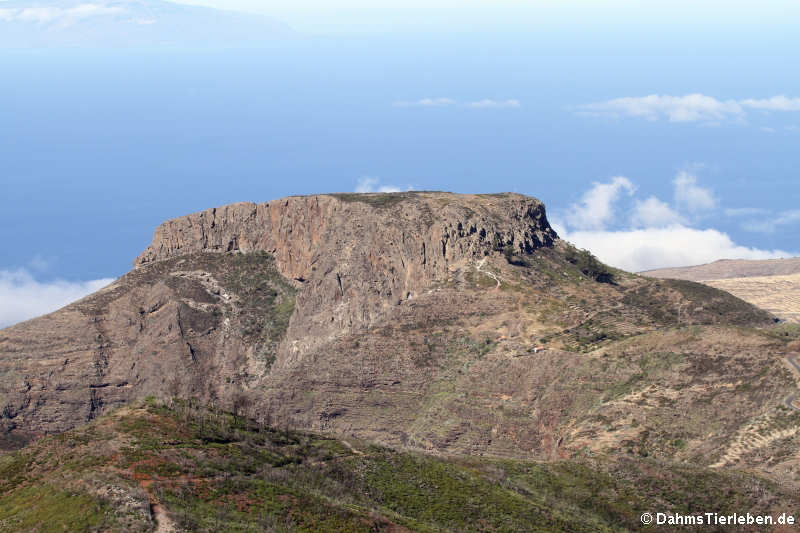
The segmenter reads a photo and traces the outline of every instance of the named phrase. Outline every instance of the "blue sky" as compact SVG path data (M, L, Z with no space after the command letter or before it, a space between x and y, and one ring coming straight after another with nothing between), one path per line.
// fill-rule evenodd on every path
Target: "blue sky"
M132 260L148 243L157 224L168 218L235 201L266 201L291 194L408 188L476 192L516 191L542 198L562 234L610 263L632 269L699 263L726 257L773 257L800 253L800 188L798 184L800 129L800 41L792 25L800 11L796 3L702 3L586 2L389 2L374 10L358 0L336 4L335 11L320 2L225 2L225 8L256 12L293 28L292 35L239 43L224 31L214 43L199 42L195 34L209 17L177 6L169 15L171 41L125 41L119 25L148 19L139 13L148 2L50 1L0 2L0 23L42 33L38 44L2 42L0 58L0 128L0 326L53 308L128 270ZM196 32L174 32L176 21ZM85 38L77 45L68 39L72 33Z

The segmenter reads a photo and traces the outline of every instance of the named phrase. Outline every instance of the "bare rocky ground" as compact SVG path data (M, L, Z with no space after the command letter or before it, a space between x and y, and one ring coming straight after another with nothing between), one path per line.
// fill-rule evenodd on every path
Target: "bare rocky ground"
M0 402L6 447L11 448L43 435L63 432L146 396L187 398L216 409L243 410L264 426L296 428L440 456L500 460L642 462L678 469L691 465L705 473L747 471L791 491L800 483L800 412L787 400L797 393L800 380L786 358L800 350L800 330L721 290L687 281L652 279L611 269L559 239L548 224L542 203L520 195L458 195L443 193L296 196L264 204L235 204L170 221L158 228L152 245L137 259L135 269L108 288L58 312L0 331Z

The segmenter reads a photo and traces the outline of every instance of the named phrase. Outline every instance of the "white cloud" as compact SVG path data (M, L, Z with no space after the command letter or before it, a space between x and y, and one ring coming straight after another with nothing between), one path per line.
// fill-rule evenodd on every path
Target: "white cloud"
M113 279L105 279L83 282L68 282L64 281L42 282L36 281L30 273L24 270L9 271L0 269L0 328L54 311L91 293L96 291L114 281Z
M483 100L477 101L469 103L468 106L472 108L517 108L521 107L520 101L515 99L503 100L497 100L485 99Z
M398 101L393 103L394 107L450 107L455 106L476 109L492 109L515 108L521 107L521 102L516 99L501 100L485 99L464 103L458 101L450 98L441 97L439 98L425 98L413 101Z
M579 109L602 115L615 116L626 116L642 118L653 121L665 118L672 122L714 121L742 115L743 111L741 106L735 101L723 101L701 94L692 94L684 96L677 96L653 94L642 97L626 97L580 106Z
M800 111L800 98L789 98L783 95L779 95L768 99L749 99L741 100L740 103L743 107L771 111Z
M414 189L410 186L403 188L392 185L380 185L380 180L372 177L361 177L359 180L355 190L356 193L373 193L377 192L382 193L387 193L407 191Z
M68 25L80 20L95 17L116 15L125 13L126 9L120 6L102 4L86 3L67 8L57 7L42 7L8 8L0 9L0 20L7 22L17 21L41 24L56 23Z
M392 104L396 107L444 107L456 105L456 101L449 98L425 98L415 101L399 101Z
M619 176L614 178L608 183L594 183L592 188L583 195L580 203L571 206L566 216L568 223L573 227L580 229L602 229L614 216L614 204L624 191L629 195L634 195L636 188L629 179Z
M697 185L697 177L685 171L681 171L676 177L673 182L675 189L675 198L678 205L686 208L692 212L696 212L713 209L717 205L717 201L711 190Z
M800 111L800 98L791 98L781 95L766 99L722 100L698 93L681 96L652 94L640 97L624 97L582 105L576 109L585 114L615 117L635 117L653 121L666 119L671 122L701 122L712 123L729 120L743 120L749 109L779 112Z
M607 264L630 271L640 271L658 268L703 264L720 259L762 259L790 257L794 254L781 250L765 250L743 246L734 242L727 233L712 228L700 229L692 226L692 214L715 209L718 202L711 191L698 185L696 176L681 171L673 182L675 189L675 205L671 205L653 195L643 200L635 198L636 186L627 178L617 177L606 183L595 183L583 196L582 202L563 212L560 221L558 214L554 217L553 226L562 238L590 251ZM773 220L773 224L787 224L800 221L800 210L784 212ZM727 216L756 216L764 211L757 208L725 209ZM620 202L623 192L634 198L633 206L629 208Z
M667 204L654 196L651 196L643 201L637 200L635 206L631 219L632 226L639 228L649 228L664 227L679 224L684 224L685 220L680 214Z
M745 207L743 208L726 208L724 211L725 215L730 217L749 216L753 216L758 215L765 214L769 213L769 210L761 208L749 207Z
M28 266L32 269L37 272L44 272L50 269L51 266L51 262L40 254L36 254L28 263Z
M33 7L19 10L15 13L12 13L11 20L17 20L26 22L45 23L49 22L57 18L65 11L59 8L45 7Z
M777 216L771 214L760 218L746 221L740 225L742 228L748 231L762 233L773 233L781 226L791 225L800 223L800 210L790 210L777 214Z
M602 261L616 267L635 272L660 268L686 266L703 264L722 259L765 259L790 257L794 254L779 250L763 250L737 245L727 234L714 229L701 230L679 225L666 228L649 228L634 230L606 231L583 231L571 232L562 230L559 235L579 247L588 249Z
M781 214L775 222L779 225L791 224L795 223L800 222L800 210L792 210L790 211L786 211Z

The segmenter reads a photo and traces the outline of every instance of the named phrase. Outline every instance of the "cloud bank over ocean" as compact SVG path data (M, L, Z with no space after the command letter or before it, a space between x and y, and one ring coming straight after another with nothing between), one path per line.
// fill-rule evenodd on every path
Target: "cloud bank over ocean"
M582 105L577 108L579 113L597 116L614 118L629 117L655 121L664 120L675 123L690 122L702 122L711 123L725 121L744 121L750 111L783 112L800 112L800 98L796 98L779 95L768 98L751 98L736 100L723 100L699 93L680 96L655 94L639 97L623 97Z
M138 46L148 47L212 45L267 42L292 35L292 31L284 24L266 16L240 13L207 7L184 5L162 0L0 0L0 46L12 49L78 47L101 47L106 48Z
M687 171L680 171L672 181L674 197L672 204L653 195L644 199L636 198L638 188L628 177L618 176L607 182L596 183L582 195L581 200L566 209L556 210L552 218L554 227L561 237L581 248L588 249L601 260L613 266L635 272L659 268L704 264L720 259L766 259L790 257L798 254L782 250L761 249L738 244L726 233L713 228L701 227L708 217L716 213L719 202L711 189L700 185L697 176ZM723 211L726 216L753 215L762 212L736 208ZM625 198L631 200L626 207L622 205Z
M37 281L31 273L24 269L12 270L0 270L0 329L41 315L52 312L108 285L114 281L110 278L81 282L57 281L43 282Z

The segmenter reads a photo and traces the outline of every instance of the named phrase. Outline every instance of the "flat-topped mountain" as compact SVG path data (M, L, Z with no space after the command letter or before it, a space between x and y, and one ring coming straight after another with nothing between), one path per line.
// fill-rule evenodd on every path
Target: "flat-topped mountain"
M774 317L722 291L687 281L651 279L612 269L558 238L548 223L543 203L518 194L467 195L433 192L292 197L261 204L242 203L196 213L161 224L151 244L136 260L134 269L107 288L57 312L0 331L0 419L8 445L80 425L129 402L149 396L177 397L234 410L244 407L273 425L354 436L392 446L437 452L542 459L627 454L710 466L749 465L782 479L795 479L800 425L793 398L798 388L787 355L796 347L799 332L774 327Z
M304 360L316 349L344 335L380 323L398 307L451 275L451 268L483 258L504 246L524 254L552 245L557 236L548 225L541 202L513 194L485 197L417 193L394 195L331 195L289 198L262 204L242 203L198 213L167 222L157 229L152 245L135 261L136 269L107 288L56 313L9 328L0 337L1 363L14 370L3 383L7 419L15 426L46 431L65 429L95 416L103 407L119 404L134 396L164 392L169 387L189 393L229 398L233 392L250 389L272 372ZM42 371L28 372L33 361Z

